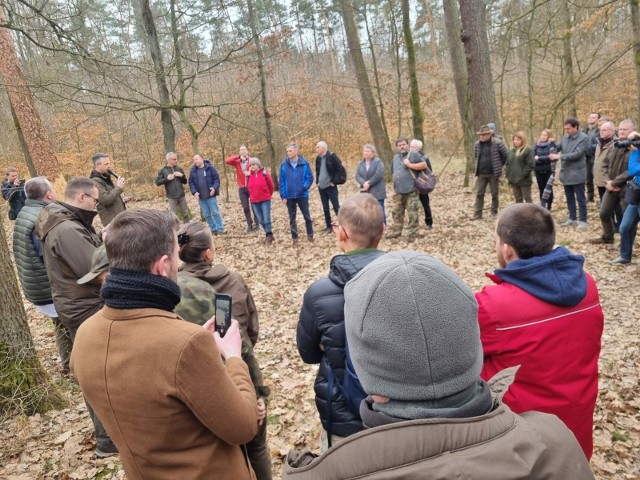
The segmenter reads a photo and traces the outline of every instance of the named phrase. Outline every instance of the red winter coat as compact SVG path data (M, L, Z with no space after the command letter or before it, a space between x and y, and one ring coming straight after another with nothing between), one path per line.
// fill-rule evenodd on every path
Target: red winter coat
M256 172L252 172L248 178L247 176L248 181L247 185L249 192L249 196L251 203L258 203L270 200L274 191L274 184L271 175L265 171L263 167Z
M498 372L508 367L521 365L515 380L504 397L504 401L516 414L533 410L557 415L575 435L588 459L592 456L593 446L593 416L598 388L598 363L603 325L603 314L596 285L592 277L584 272L586 279L586 294L576 306L560 306L542 300L514 285L503 281L495 275L486 275L498 284L486 287L475 295L479 305L478 317L484 354L482 378L488 380ZM570 288L561 280L548 288L562 290Z
M246 187L247 178L244 173L241 166L240 155L235 155L228 157L225 161L226 164L230 165L235 167L237 176L237 184L239 188ZM249 171L250 163L248 160L246 166L246 171Z

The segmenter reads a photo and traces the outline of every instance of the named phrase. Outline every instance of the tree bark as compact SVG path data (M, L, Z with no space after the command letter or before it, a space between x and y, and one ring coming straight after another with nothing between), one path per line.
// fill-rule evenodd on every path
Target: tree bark
M378 101L381 123L384 129L384 132L388 139L388 132L385 117L385 109L377 64L377 60L372 37L369 26L366 3L364 6L364 18L365 26L372 62L374 77L376 94Z
M438 53L437 42L437 37L435 31L435 24L430 4L430 0L424 0L425 14L426 23L429 27L430 41L432 57L432 61L439 64L440 62L440 58Z
M13 266L4 228L4 222L0 221L0 290L0 355L0 411L2 415L21 414L31 415L63 406L64 402L60 394L51 383L37 356L26 316ZM0 212L4 219L5 212Z
M32 94L28 86L22 67L18 58L10 31L5 28L0 28L0 80L5 84L12 111L16 113L14 120L24 139L24 144L29 154L24 157L30 157L33 165L30 169L31 175L45 175L52 179L56 178L60 172L59 166L53 145L49 139ZM4 11L0 7L0 23L5 23Z
M172 119L171 110L169 107L171 101L165 75L165 69L155 23L149 0L141 0L141 10L143 21L144 29L146 33L149 51L154 67L154 74L159 97L162 108L160 109L164 143L165 153L171 152L175 152L175 130Z
M474 144L476 139L473 119L473 115L468 82L468 75L464 57L463 45L461 39L461 27L458 4L458 0L443 0L445 27L448 42L455 88L460 118L463 131L464 148L466 160L464 186L469 186L470 176L473 171L475 162L473 155Z
M563 52L562 56L564 79L564 90L566 93L568 112L569 116L577 117L575 90L576 91L575 79L573 70L572 47L572 23L571 16L569 11L568 2L560 1L560 11L561 21L564 27L563 40Z
M469 88L475 126L477 128L490 122L496 123L496 130L500 133L500 127L495 94L492 77L490 52L487 37L486 26L485 3L481 0L465 0L460 2L460 12L462 28L462 41L464 45L469 83Z
M631 15L633 34L634 67L637 85L636 92L640 92L640 0L630 0L631 11ZM637 107L636 118L640 118L640 94L637 95Z
M375 105L375 102L360 45L358 30L355 20L355 9L353 4L353 0L342 0L340 11L343 19L349 52L355 72L357 82L370 131L375 145L381 158L388 163L392 160L393 154L388 137L385 133L380 117Z
M264 67L264 60L261 41L258 32L253 0L247 0L247 4L250 26L256 52L257 61L260 83L260 87L261 101L265 126L265 134L267 147L266 152L267 156L266 163L270 168L272 177L275 184L278 184L278 176L279 170L277 162L273 138L271 120L271 114L269 111L268 104L266 74Z
M420 104L420 95L417 77L415 51L410 20L410 5L409 0L401 0L403 31L407 53L407 61L410 84L410 102L412 113L412 134L414 138L424 143L423 125L424 117Z

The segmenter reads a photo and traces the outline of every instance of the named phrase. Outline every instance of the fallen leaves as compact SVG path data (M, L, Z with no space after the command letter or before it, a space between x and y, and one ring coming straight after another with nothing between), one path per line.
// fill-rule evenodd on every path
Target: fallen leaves
M324 234L324 220L317 192L311 191L311 207L317 241L310 243L302 237L296 246L291 243L286 207L276 199L272 202L275 242L271 247L263 246L264 232L246 234L242 209L233 191L230 204L220 199L221 209L229 234L215 238L217 260L242 274L251 288L260 313L260 338L255 351L272 392L267 411L269 442L276 479L284 457L290 448L319 450L320 426L312 390L318 366L304 364L298 356L295 342L296 326L303 295L310 282L327 275L330 258L338 252L334 236ZM611 267L608 262L617 256L617 249L610 245L592 246L587 240L602 233L597 213L592 202L589 206L589 229L584 232L558 226L557 242L586 257L586 268L596 279L605 313L605 326L600 363L600 390L595 416L593 468L598 479L640 479L640 346L637 323L640 251L636 251L634 264L627 267ZM77 385L70 380L59 377L52 326L30 304L25 304L39 353L50 373L64 386L72 402L70 408L28 418L14 418L4 423L0 435L0 477L15 480L40 478L53 479L123 479L124 475L117 457L104 460L93 459L92 427ZM494 220L486 213L484 220L471 222L473 191L461 188L462 174L443 174L431 199L435 224L432 231L423 230L424 238L411 245L404 239L382 241L380 248L384 250L416 249L434 255L450 266L475 292L490 282L483 275L495 268ZM567 219L562 190L557 187L553 214L557 224ZM137 202L136 207L167 208L159 199L154 202ZM511 194L504 185L501 191L501 205L512 202ZM341 188L341 199L356 191L351 185ZM191 211L198 212L197 205L190 199ZM389 215L391 202L390 197L386 202ZM299 229L305 229L298 214Z

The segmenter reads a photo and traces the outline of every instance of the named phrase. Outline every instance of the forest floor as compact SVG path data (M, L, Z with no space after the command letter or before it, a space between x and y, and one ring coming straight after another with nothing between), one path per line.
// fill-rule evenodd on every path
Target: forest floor
M314 402L313 385L317 366L304 364L298 356L295 343L295 330L303 295L310 283L327 274L330 258L338 252L333 235L324 235L322 212L317 191L311 191L311 208L317 239L313 244L302 240L293 247L288 230L286 209L280 201L273 201L273 214L276 243L270 248L260 244L261 235L244 233L245 226L236 192L231 190L228 201L221 200L221 209L229 234L216 238L217 261L241 273L250 285L260 313L260 338L256 352L272 394L268 410L268 431L275 478L279 478L284 456L292 448L319 448L320 426ZM635 263L626 267L609 265L609 261L618 255L617 245L590 245L587 240L602 233L594 203L589 205L589 228L583 232L558 226L557 242L586 257L586 268L596 279L606 317L600 361L600 380L594 434L595 452L591 463L598 479L640 479L640 343L637 323L640 253L635 252ZM31 417L18 416L7 419L0 425L0 479L123 479L124 475L118 457L102 460L93 459L92 427L78 386L72 379L59 375L52 324L25 301L32 332L41 358L47 370L69 399L69 408ZM434 255L448 265L475 291L490 283L483 274L496 268L494 221L486 211L482 221L471 222L473 195L470 188L462 188L462 173L446 173L441 179L431 201L435 221L434 228L413 245L401 240L383 240L379 248L385 250L415 249ZM558 224L567 218L561 186L556 186L557 199L552 213ZM133 207L165 208L165 204L158 200L134 203ZM502 206L512 202L512 194L503 186L501 194ZM341 199L356 191L353 185L341 189ZM491 197L488 193L484 202L489 205ZM12 227L7 220L5 224L9 233Z

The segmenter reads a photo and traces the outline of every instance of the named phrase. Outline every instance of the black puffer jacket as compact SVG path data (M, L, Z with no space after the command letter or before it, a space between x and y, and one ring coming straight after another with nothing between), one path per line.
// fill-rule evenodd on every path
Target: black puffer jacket
M342 382L344 373L345 361L344 293L344 285L369 263L385 253L378 250L363 250L344 255L337 255L331 261L329 276L315 282L306 290L297 328L297 346L301 357L305 363L320 363L314 386L316 397L316 404L324 429L328 429L328 379L332 367L338 380ZM349 409L339 390L338 384L333 387L331 407L331 433L340 436L348 436L363 430L360 417ZM320 343L324 348L324 352L319 348Z

